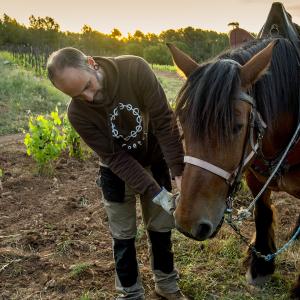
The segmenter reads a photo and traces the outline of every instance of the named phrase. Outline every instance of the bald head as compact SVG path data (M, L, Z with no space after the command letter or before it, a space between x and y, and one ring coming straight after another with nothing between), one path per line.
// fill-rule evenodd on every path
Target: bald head
M73 98L75 100L81 100L91 102L96 101L100 102L103 98L104 76L104 72L94 60L91 56L87 56L77 49L69 47L67 47L52 53L49 58L47 64L48 77L56 88Z
M59 73L60 73L66 68L82 69L87 70L88 68L88 58L84 53L79 50L75 48L70 47L66 47L58 50L52 53L49 57L47 63L47 68L48 76L52 83L54 83L55 79Z

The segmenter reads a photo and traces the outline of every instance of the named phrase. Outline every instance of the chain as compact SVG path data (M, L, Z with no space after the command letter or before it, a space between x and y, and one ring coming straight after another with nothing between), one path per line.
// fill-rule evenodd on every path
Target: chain
M300 225L289 241L286 243L279 249L274 253L272 253L265 255L260 252L261 251L256 250L255 246L250 243L247 237L246 237L242 234L240 230L234 222L231 214L228 214L226 218L225 217L225 222L233 229L240 238L258 258L263 258L266 262L270 261L276 257L279 254L286 250L287 250L287 248L291 246L291 245L297 238L300 233Z

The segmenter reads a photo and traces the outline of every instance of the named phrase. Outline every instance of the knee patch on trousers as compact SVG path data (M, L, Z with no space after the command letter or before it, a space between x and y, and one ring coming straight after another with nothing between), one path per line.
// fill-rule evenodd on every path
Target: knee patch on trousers
M122 180L116 175L108 168L106 167L100 166L99 173L99 177L96 182L98 186L102 188L103 195L104 197L107 201L118 202L122 202L124 201L125 193L125 184L123 180Z
M173 271L174 267L174 255L172 251L171 235L171 231L165 232L157 232L148 230L149 238L150 238L151 246L153 257L154 270L159 270L167 274L171 273Z
M138 268L136 256L135 242L135 238L123 240L113 238L114 243L113 247L116 271L121 284L124 287L129 287L133 285L137 282L138 274Z

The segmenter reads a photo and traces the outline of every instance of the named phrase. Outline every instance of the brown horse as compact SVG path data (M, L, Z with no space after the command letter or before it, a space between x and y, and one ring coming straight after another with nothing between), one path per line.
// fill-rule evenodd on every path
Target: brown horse
M168 45L171 51L176 64L188 78L178 95L176 111L182 125L186 149L185 166L182 183L181 197L175 212L176 227L187 236L197 240L204 240L214 236L222 224L225 212L228 207L228 196L233 190L240 174L245 171L247 183L255 197L266 181L271 170L267 166L273 166L289 142L299 122L300 116L300 65L298 51L288 39L269 39L255 40L229 51L210 62L199 65L173 45ZM284 191L300 199L300 142L292 149L268 187L255 204L255 215L256 233L252 242L258 252L264 254L275 253L276 249L273 223L274 217L272 202L270 198L271 191ZM267 261L257 256L253 251L249 251L247 280L254 285L265 280L275 269L274 259ZM293 293L295 297L300 297L300 277Z

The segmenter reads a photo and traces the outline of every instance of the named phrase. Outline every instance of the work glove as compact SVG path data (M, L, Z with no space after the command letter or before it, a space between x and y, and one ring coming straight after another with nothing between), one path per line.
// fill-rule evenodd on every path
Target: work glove
M177 202L176 199L178 198L178 194L175 194L175 195L169 192L163 187L161 191L154 197L152 201L156 204L162 207L168 214L173 215L174 212L176 207Z

